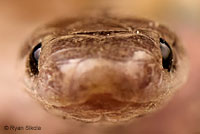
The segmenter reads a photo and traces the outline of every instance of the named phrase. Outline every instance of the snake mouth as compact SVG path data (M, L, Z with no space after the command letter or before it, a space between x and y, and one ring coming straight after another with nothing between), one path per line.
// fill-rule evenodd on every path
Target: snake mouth
M151 101L143 103L129 102L128 101L122 102L117 100L110 97L110 94L98 94L91 96L86 102L79 104L73 104L69 106L52 106L48 107L48 110L59 115L61 115L65 118L70 118L90 123L93 122L102 122L107 121L111 122L126 121L130 120L131 118L140 117L146 114L146 111L150 112L154 111L157 107L159 105L153 105L157 103L158 102L153 102Z

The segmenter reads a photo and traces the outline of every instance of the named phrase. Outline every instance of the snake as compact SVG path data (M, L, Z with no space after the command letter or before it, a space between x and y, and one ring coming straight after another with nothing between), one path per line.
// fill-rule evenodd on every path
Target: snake
M142 117L159 110L166 105L175 93L186 80L188 64L186 51L177 35L167 27L155 21L147 19L135 17L92 16L83 16L85 17L64 18L55 20L45 24L36 29L26 40L19 51L20 75L24 88L34 99L38 101L45 110L59 117L66 119L72 119L84 122L119 122L128 121Z

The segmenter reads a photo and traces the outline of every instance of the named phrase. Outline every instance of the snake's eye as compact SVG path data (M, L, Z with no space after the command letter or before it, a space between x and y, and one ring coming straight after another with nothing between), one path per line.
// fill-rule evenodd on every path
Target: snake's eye
M160 38L160 46L162 57L162 64L164 69L168 69L169 72L170 70L172 65L172 61L173 57L172 50L169 45L164 39Z
M33 50L30 56L30 64L31 72L35 75L37 75L39 73L38 66L38 61L40 56L41 48L42 44L40 43L36 45Z

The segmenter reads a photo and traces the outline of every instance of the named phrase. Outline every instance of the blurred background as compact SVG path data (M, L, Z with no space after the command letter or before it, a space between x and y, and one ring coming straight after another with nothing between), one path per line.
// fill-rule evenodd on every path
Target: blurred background
M152 134L200 134L200 70L200 17L200 0L122 0L124 1L116 0L44 0L0 0L0 134L79 134L77 133L86 134L141 134L145 133ZM91 13L100 12L104 10L116 16L119 15L139 16L159 21L160 22L166 24L180 36L187 50L190 60L190 72L188 81L176 94L166 107L149 116L134 121L128 125L104 129L96 125L82 123L71 120L64 120L52 115L48 113L21 88L16 76L16 60L19 48L34 29L45 22L57 18L91 14ZM37 126L41 127L41 130L25 130L23 131L5 130L4 126L10 126L12 125L16 127L29 125L30 126Z

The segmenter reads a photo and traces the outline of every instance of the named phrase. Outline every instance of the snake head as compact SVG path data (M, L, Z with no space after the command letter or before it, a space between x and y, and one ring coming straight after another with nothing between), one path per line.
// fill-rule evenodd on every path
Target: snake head
M28 92L32 94L47 110L67 118L71 118L87 122L108 121L115 122L128 120L148 114L161 108L169 100L176 90L184 81L187 76L182 74L186 69L185 56L185 52L176 35L169 30L164 26L152 21L143 19L89 18L81 18L79 19L68 19L51 23L46 25L35 32L27 42L21 53L21 59L24 59L24 82Z

